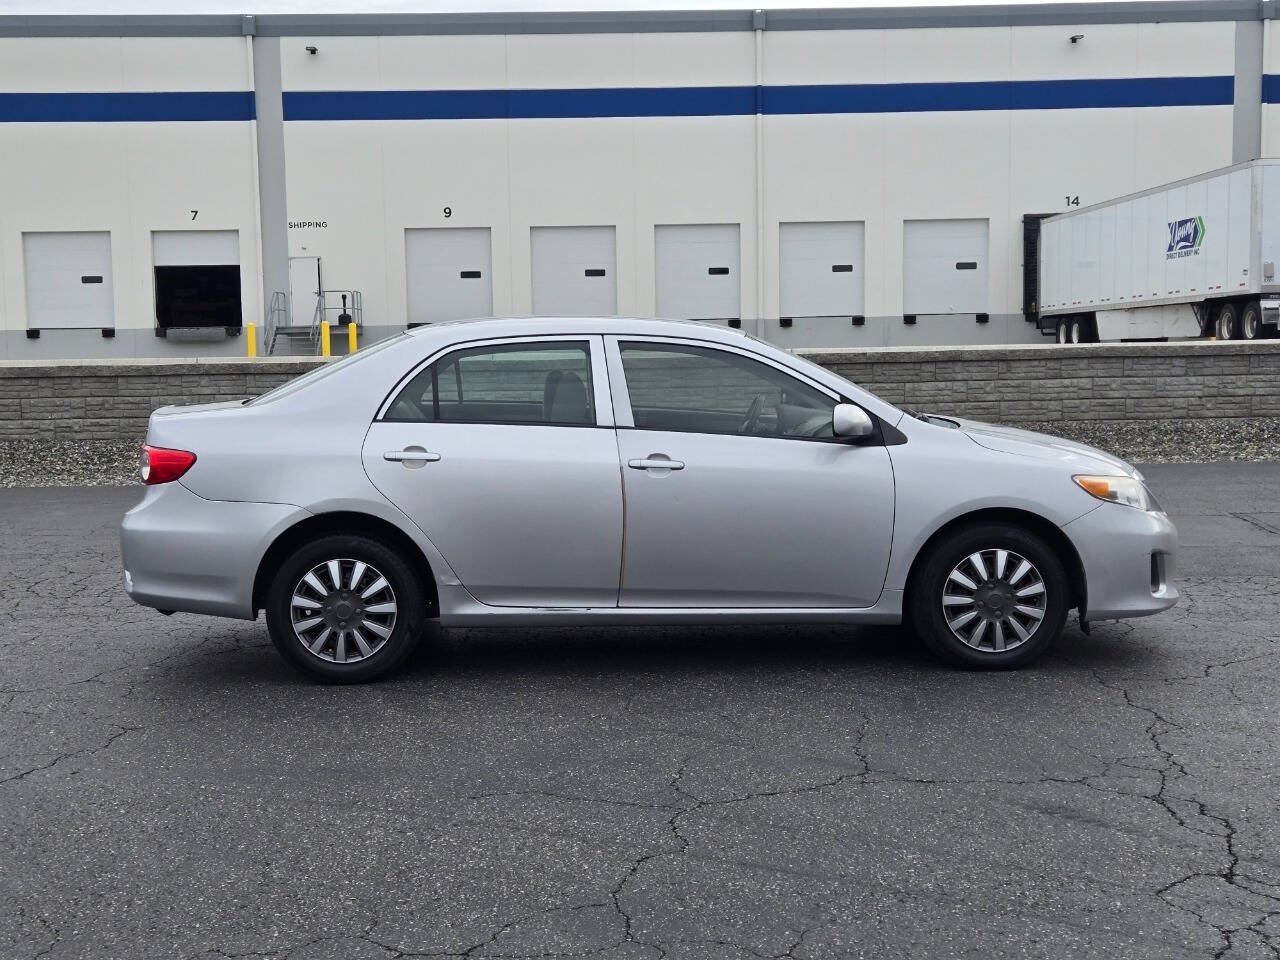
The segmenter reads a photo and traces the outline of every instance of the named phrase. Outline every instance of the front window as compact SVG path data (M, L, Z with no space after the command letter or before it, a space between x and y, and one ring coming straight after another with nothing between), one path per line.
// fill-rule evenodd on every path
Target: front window
M832 415L837 401L819 390L771 366L730 351L676 344L623 341L619 344L635 426L642 429L717 434L735 434L795 438L832 438Z
M474 347L451 352L416 375L399 393L384 418L389 421L410 422L531 423L558 425L594 425L595 417L589 344L584 341L503 344Z

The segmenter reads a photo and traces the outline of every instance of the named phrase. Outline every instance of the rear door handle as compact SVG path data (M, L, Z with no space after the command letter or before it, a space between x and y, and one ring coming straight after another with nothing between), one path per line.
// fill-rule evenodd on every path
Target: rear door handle
M647 469L680 470L685 467L685 462L662 457L651 457L628 460L628 467L642 470Z
M413 462L417 463L438 461L442 458L439 453L430 452L420 448L408 448L408 449L384 452L383 456L384 460L392 462Z

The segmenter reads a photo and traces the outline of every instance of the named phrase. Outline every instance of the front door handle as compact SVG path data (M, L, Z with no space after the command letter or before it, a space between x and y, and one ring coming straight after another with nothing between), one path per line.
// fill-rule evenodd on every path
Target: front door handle
M632 459L628 461L628 466L633 469L680 470L685 467L685 462L676 460L659 455L652 455L648 458Z
M441 455L421 448L410 447L403 450L388 451L383 454L384 460L392 462L420 463L429 462L435 462L441 460Z

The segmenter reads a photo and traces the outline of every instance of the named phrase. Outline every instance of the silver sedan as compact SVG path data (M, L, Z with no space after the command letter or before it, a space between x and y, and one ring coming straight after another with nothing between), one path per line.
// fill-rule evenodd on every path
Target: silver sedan
M1174 605L1175 530L1133 467L1101 451L1053 437L898 409L821 367L731 330L690 323L609 318L484 320L426 326L317 369L253 400L160 409L151 416L142 469L146 495L122 520L124 585L133 600L153 608L252 619L264 610L271 638L287 660L312 677L333 681L369 680L397 666L432 627L442 626L756 622L909 623L936 655L967 667L1010 668L1030 663L1059 638L1070 608L1086 621L1150 615Z

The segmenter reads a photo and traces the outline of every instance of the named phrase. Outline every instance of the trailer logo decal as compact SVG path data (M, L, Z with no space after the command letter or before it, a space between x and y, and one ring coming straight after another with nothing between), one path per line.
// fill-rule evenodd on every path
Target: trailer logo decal
M1168 260L1198 255L1206 232L1203 217L1196 217L1177 220L1168 223L1169 236L1166 254Z

